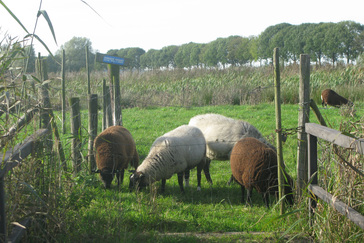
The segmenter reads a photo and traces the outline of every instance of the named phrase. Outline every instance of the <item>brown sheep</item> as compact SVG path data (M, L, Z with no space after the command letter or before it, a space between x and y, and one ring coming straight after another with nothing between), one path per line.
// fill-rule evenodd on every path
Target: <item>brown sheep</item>
M326 106L325 107L328 105L338 107L345 104L350 105L352 105L352 102L341 96L334 91L330 89L324 89L321 94L322 106Z
M278 191L277 160L276 152L271 148L257 139L252 137L248 137L240 140L236 143L232 150L230 161L231 168L234 179L241 185L242 197L242 204L244 201L245 187L247 190L247 204L251 204L251 197L252 189L255 188L258 192L262 194L263 200L267 208L269 208L269 193L274 194ZM285 172L284 172L287 183L285 183L285 193L286 197L290 204L293 204L293 199L292 188L293 182L290 176Z
M127 129L122 126L111 126L106 129L97 136L94 142L94 148L95 152L96 164L98 169L95 173L100 173L101 180L106 188L110 188L115 173L117 175L118 185L123 182L124 174L124 170L127 169L129 164L135 168L137 168L139 163L139 158L134 140L131 134Z

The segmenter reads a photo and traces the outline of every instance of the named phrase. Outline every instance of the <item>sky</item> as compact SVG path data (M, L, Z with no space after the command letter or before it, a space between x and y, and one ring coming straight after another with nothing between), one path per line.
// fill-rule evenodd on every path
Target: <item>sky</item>
M335 1L331 0L307 0L303 1L287 0L219 0L80 0L1 0L19 19L31 34L34 31L47 45L53 54L65 43L75 37L85 37L91 40L93 50L104 54L111 49L118 49L132 47L139 47L147 51L151 49L159 50L166 46L186 44L190 42L201 43L208 43L220 37L224 38L234 35L246 37L253 36L259 36L267 27L281 23L286 23L297 25L304 23L337 22L348 20L364 24L364 0L356 0ZM22 40L26 33L0 4L0 42L6 35ZM36 19L39 8L46 11L53 25L55 32L57 45L45 20L41 15L36 25ZM38 41L34 41L36 54L41 53L42 56L48 56L47 52Z

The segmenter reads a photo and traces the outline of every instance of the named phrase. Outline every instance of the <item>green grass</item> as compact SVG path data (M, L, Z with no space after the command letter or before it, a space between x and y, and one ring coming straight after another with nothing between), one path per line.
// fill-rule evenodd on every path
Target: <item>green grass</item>
M84 170L78 177L68 181L59 192L57 206L53 216L60 225L57 230L49 229L56 241L67 242L81 241L94 242L138 241L153 242L206 242L202 239L194 235L172 235L168 233L180 233L245 232L245 236L222 236L224 240L232 242L242 238L247 241L277 241L287 230L288 236L285 240L296 235L300 237L304 236L308 229L308 223L306 205L301 203L288 208L286 212L298 211L288 216L278 219L279 213L279 208L274 201L270 209L265 209L261 196L254 192L253 197L253 207L248 207L240 203L241 193L240 188L237 184L227 185L231 173L228 161L212 161L210 170L214 185L210 186L203 175L201 192L196 191L196 170L192 170L190 186L183 195L180 191L176 175L167 181L165 194L160 194L160 181L140 193L128 192L128 172L125 173L124 183L118 191L115 180L111 190L103 189L102 184L97 175L87 175L86 170L87 166L85 160L83 164ZM246 120L257 127L275 145L275 117L273 104L261 104L252 106L234 106L230 105L183 108L179 107L145 108L123 109L123 125L130 130L136 142L137 149L142 159L146 156L153 141L163 134L183 124L187 124L190 118L198 114L209 113L217 113L238 119ZM296 179L297 133L288 137L283 149L285 162L291 175ZM282 105L282 128L289 129L297 127L298 105ZM338 129L342 120L349 120L349 117L342 117L339 109L330 108L320 110L328 123L332 125L334 129ZM364 116L364 110L361 103L358 108L356 119ZM213 236L207 241L219 242L220 237ZM249 232L266 232L262 235L254 235ZM87 120L83 119L83 126L87 127ZM317 122L312 114L311 122Z
M261 197L257 193L253 194L253 208L240 204L241 193L238 184L226 185L230 175L229 161L213 161L210 168L212 179L214 183L212 187L202 177L202 192L196 192L196 170L191 171L191 183L185 194L180 193L176 175L167 181L166 192L162 195L159 190L160 181L138 194L128 191L128 172L125 173L124 182L119 191L114 183L111 190L104 190L98 176L87 174L87 130L88 110L83 110L81 115L82 129L83 152L82 171L75 177L54 168L58 161L58 156L45 155L40 161L29 159L5 178L11 182L6 185L8 200L13 203L7 205L8 222L15 222L24 217L31 217L36 219L28 235L30 241L44 240L66 242L76 241L91 242L142 242L235 242L239 240L260 242L265 241L285 241L295 236L305 236L309 233L307 205L305 199L286 210L292 214L279 219L279 210L274 201L271 205L271 209L265 209ZM148 153L151 145L157 137L183 124L187 124L190 118L198 114L215 113L247 121L256 126L271 143L275 144L275 128L274 91L272 84L272 70L268 67L218 70L196 70L188 71L180 70L161 72L137 73L123 72L121 76L123 108L123 125L130 130L136 142L138 152L142 160ZM356 116L352 118L347 110L333 108L319 109L329 126L337 130L343 129L343 122L354 123L364 117L363 75L360 67L349 66L332 69L314 69L311 73L311 97L320 105L320 91L324 88L333 88L339 93L355 102ZM283 148L283 155L289 174L296 180L297 147L298 95L298 67L291 66L282 70L282 129L289 134ZM340 234L330 233L331 227L330 221L334 220L333 227L341 227L344 232L355 232L354 237L362 237L355 226L342 227L343 218L332 213L323 205L324 211L318 211L319 219L315 229L317 239L342 241ZM67 97L81 97L82 108L86 108L85 85L85 74L68 74ZM67 134L61 136L69 168L72 164L70 152L71 142L69 116L66 120ZM92 74L92 93L99 93L99 100L101 105L101 82L103 73ZM59 107L60 90L56 79L51 84L51 102L54 107ZM34 121L11 142L15 144L38 127L38 122ZM244 235L204 235L201 239L199 235L188 233L223 233L225 232L242 232ZM336 185L339 177L340 173L330 171L329 186ZM55 111L59 132L61 128L60 116ZM3 127L10 127L13 122L8 119ZM101 112L100 112L98 132L101 132ZM311 113L311 122L317 123L315 116ZM333 228L333 232L342 232ZM257 235L253 232L264 232ZM356 135L363 136L359 131Z

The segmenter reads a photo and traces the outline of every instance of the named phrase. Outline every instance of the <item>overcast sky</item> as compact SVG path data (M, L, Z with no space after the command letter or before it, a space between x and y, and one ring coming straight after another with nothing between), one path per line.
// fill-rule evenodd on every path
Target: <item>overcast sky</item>
M126 0L42 0L41 9L47 11L55 30L58 46L54 41L46 22L43 17L39 18L35 33L45 42L54 54L64 43L75 37L85 37L90 39L93 49L103 53L111 49L118 49L130 47L139 47L147 51L151 49L160 49L165 46L186 44L190 42L201 43L207 43L221 37L236 35L246 37L258 35L270 26L285 22L296 25L304 23L337 22L349 20L364 24L364 0L347 0L343 1L323 0L306 0L302 1L288 0L252 0L248 1L240 0ZM41 0L2 0L27 28L29 32L33 32L37 13ZM2 40L5 34L21 39L27 34L5 10L0 4L0 40ZM36 52L44 56L49 54L35 41ZM90 5L98 14L89 7Z

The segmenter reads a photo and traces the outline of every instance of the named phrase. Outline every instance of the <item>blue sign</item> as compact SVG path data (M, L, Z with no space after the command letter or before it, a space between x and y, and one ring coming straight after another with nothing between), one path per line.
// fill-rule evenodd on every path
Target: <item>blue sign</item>
M124 58L117 57L111 56L107 56L106 54L103 58L103 62L106 63L118 65L122 65L120 66L124 65L125 60L124 59Z
M127 62L126 58L117 57L104 54L98 53L96 53L96 61L98 62L111 64L123 66L127 66Z

